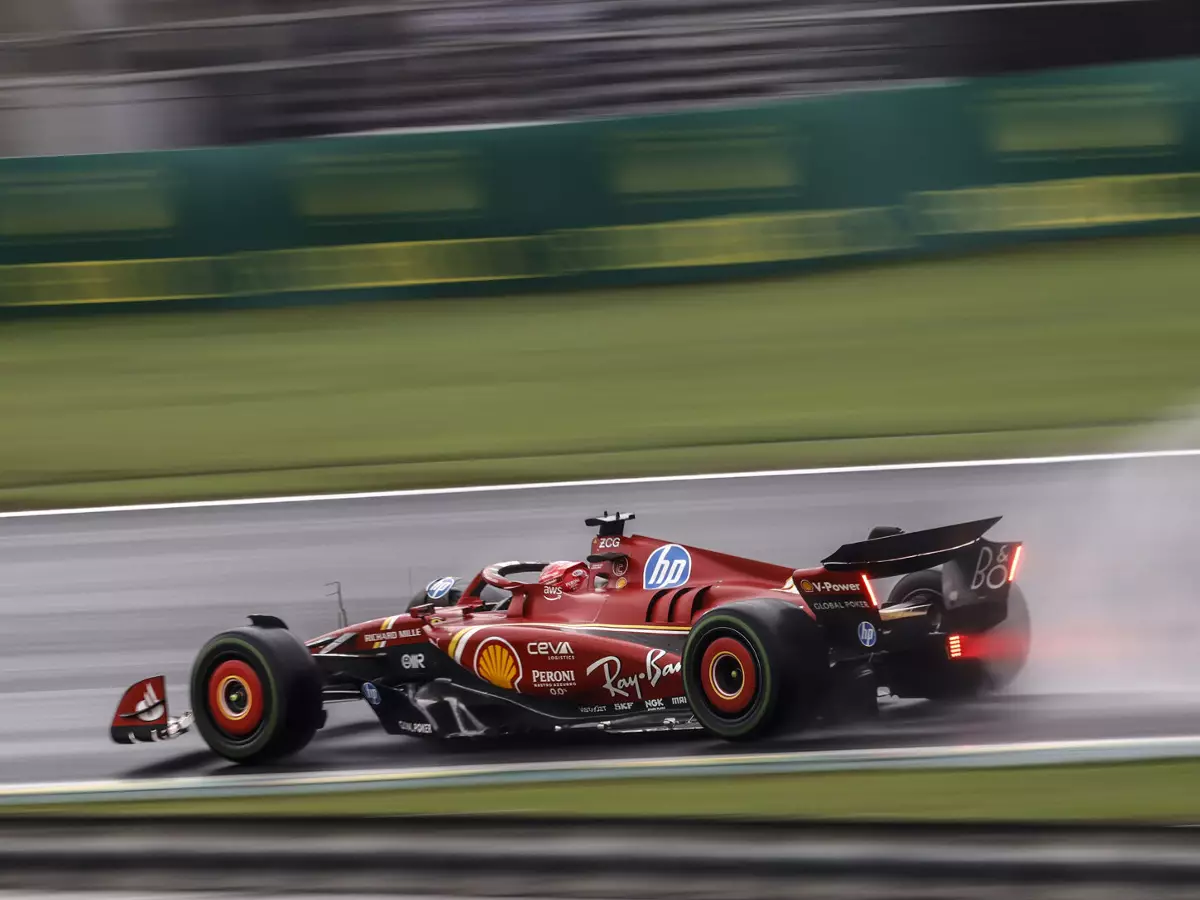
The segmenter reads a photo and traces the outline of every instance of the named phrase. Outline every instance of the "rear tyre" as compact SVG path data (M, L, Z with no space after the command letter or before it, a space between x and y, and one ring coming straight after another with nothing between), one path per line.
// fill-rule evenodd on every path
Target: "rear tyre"
M905 606L918 607L926 604L925 622L930 632L940 631L943 624L945 609L943 601L941 572L932 570L925 570L906 575L897 582L890 592L884 608L888 609Z
M828 676L828 651L822 630L801 608L780 600L754 599L725 604L704 615L690 631L683 653L682 668L685 692L695 718L709 733L727 740L748 740L764 736L786 724L799 725L807 722L815 713L825 693Z
M968 700L1006 687L1024 667L1028 654L1030 639L1030 623L1028 607L1020 588L1014 584L1009 588L1007 616L1002 622L982 633L990 654L983 658L949 660L944 654L944 648L939 642L932 654L911 652L895 654L892 689L897 695L943 701ZM940 571L927 570L907 575L893 587L884 608L928 605L923 624L930 634L950 633L954 628L945 622L946 615Z
M1024 667L1028 659L1031 637L1031 625L1028 605L1019 586L1012 584L1008 596L1008 613L1006 619L988 634L996 635L994 647L997 652L996 658L988 661L986 665L988 682L991 689L998 690L1008 686Z
M190 686L196 727L210 748L221 756L238 763L259 763L279 759L301 750L311 739L323 720L321 675L308 650L286 629L249 626L222 633L209 640L198 655L191 674Z

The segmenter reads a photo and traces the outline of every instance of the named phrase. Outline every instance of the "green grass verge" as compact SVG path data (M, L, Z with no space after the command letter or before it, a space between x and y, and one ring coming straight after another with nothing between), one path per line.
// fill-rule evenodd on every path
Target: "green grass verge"
M782 280L522 297L9 321L0 330L0 507L16 507L617 475L1054 451L1103 445L1125 434L1123 427L1191 397L1200 383L1199 236L1055 245L965 259L875 266Z
M978 769L852 771L810 774L609 780L291 795L279 794L225 799L95 803L47 807L7 808L3 811L95 815L300 815L493 814L613 816L663 816L907 820L1195 822L1200 819L1200 760L1141 763Z

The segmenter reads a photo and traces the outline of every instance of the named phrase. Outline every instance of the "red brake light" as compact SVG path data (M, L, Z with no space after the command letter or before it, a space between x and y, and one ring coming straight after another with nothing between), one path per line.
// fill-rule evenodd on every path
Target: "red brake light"
M1012 583L1016 577L1023 550L1023 545L1018 544L1014 551L1010 561L1007 579L1009 583Z
M872 585L868 577L865 574L860 576L862 585L868 596L872 607L878 609L879 605Z
M961 658L963 654L962 639L960 635L954 634L947 637L947 652L950 659L957 659Z

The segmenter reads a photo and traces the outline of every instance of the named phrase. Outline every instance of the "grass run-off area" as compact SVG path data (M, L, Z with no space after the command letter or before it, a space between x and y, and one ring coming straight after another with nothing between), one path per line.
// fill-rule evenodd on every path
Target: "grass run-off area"
M669 816L821 819L981 821L1061 821L1195 823L1200 817L1200 759L1141 763L980 769L850 771L812 774L649 778L427 788L297 794L270 793L232 798L102 802L31 807L0 807L5 812L99 815L479 815L502 814L603 817Z
M879 265L783 279L484 299L342 304L278 309L149 312L4 321L0 326L0 508L267 494L977 456L1106 447L1129 437L1129 427L1191 400L1200 382L1200 236L1051 245L968 258Z

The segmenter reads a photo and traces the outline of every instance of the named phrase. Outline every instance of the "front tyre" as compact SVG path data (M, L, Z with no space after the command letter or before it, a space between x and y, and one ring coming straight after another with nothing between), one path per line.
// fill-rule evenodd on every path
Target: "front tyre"
M322 678L308 650L286 629L250 625L216 635L200 650L192 671L190 685L196 727L210 748L221 756L238 763L260 763L282 758L303 748L322 724Z
M828 652L821 627L803 610L787 602L765 598L732 602L703 615L690 632L681 661L685 693L697 721L711 734L729 740L748 740L760 737L787 723L800 724L811 718L823 696L828 672Z

